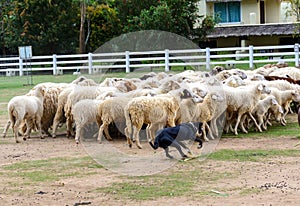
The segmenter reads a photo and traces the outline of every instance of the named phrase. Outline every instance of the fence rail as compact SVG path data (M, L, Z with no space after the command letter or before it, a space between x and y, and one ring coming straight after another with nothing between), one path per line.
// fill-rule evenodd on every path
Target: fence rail
M161 67L167 72L173 67L178 66L188 66L203 67L208 70L217 65L229 65L248 64L250 68L254 68L255 63L269 63L281 61L289 63L293 63L295 67L299 67L299 43L293 45L263 46L234 47L228 48L211 48L199 49L177 50L147 51L137 52L130 51L110 53L96 53L65 55L58 55L56 54L44 56L34 56L30 59L24 60L19 57L0 58L0 74L8 76L18 75L21 76L26 72L31 71L52 71L53 75L63 74L64 71L72 70L81 71L86 70L87 73L92 74L100 72L104 69L122 69L128 73L134 68Z

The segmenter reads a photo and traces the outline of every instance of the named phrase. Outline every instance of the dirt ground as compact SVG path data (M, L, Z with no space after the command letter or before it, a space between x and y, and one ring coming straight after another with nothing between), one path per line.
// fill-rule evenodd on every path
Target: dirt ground
M76 145L74 140L61 136L55 139L51 138L42 139L34 138L16 145L12 137L0 138L0 205L146 205L244 205L299 205L300 199L300 159L295 157L283 156L267 158L260 161L220 161L208 159L202 161L192 160L186 163L179 162L161 173L167 175L180 171L199 171L197 178L197 184L190 194L166 197L157 197L153 199L139 200L121 197L115 192L104 192L98 189L110 186L115 183L139 180L139 177L131 177L127 179L126 175L122 175L100 167L76 167L71 172L78 172L79 175L64 176L58 180L33 183L28 183L23 176L18 176L18 168L10 170L12 175L7 175L7 168L18 163L28 164L29 161L38 160L49 160L53 158L83 158L87 156L86 150L82 144ZM228 149L232 150L255 149L299 149L299 139L294 137L282 137L266 138L262 135L256 138L225 138L220 140L215 150ZM230 175L207 180L207 176L221 173ZM132 147L133 155L149 151L146 145L144 151ZM125 141L115 141L116 146L123 147ZM1 121L1 129L5 121ZM82 169L86 170L83 175Z
M13 180L9 177L0 179L0 199L1 205L118 205L206 205L297 205L300 201L300 177L299 173L300 165L300 158L281 157L256 162L222 161L206 160L199 162L192 160L190 164L185 164L179 163L163 172L167 174L180 170L190 170L194 168L200 171L207 170L206 174L212 174L220 172L229 172L235 176L233 177L219 179L213 182L202 183L197 186L199 191L210 188L216 195L208 194L200 196L192 194L176 197L163 197L152 200L138 201L124 198L124 199L117 198L114 194L98 192L95 188L110 186L112 183L124 181L124 177L117 173L112 172L104 168L95 168L90 170L96 172L92 175L79 177L66 177L58 182L42 183L35 186L22 185L22 177L18 183L12 184ZM0 138L0 147L1 151L0 158L0 174L4 172L3 167L20 162L53 158L58 157L85 157L87 154L82 144L76 145L73 140L60 137L55 139L49 138L42 140L37 138L33 138L25 142L18 144L14 143L13 138ZM291 137L284 137L280 138L260 138L252 139L248 138L240 139L233 138L221 139L216 149L277 149L294 149L299 140ZM119 146L125 143L122 141L115 141ZM241 190L248 191L241 195ZM212 190L217 187L217 191Z

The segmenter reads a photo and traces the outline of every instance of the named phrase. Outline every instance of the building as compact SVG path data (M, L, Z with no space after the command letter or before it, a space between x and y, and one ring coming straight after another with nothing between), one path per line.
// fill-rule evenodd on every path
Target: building
M207 35L207 42L210 47L230 47L254 45L280 45L293 44L299 41L297 35L299 33L300 25L296 24L296 20L295 15L287 15L287 12L291 10L290 3L280 0L204 0L199 2L200 14L214 16L219 18L219 23L213 32Z

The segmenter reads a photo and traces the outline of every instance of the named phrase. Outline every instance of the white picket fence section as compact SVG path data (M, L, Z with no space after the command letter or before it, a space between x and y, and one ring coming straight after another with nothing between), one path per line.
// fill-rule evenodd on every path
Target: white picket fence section
M200 49L178 50L147 51L139 52L134 52L130 51L110 53L96 53L64 55L33 56L31 59L25 60L18 57L0 58L0 75L12 76L16 75L23 76L25 72L49 71L54 75L62 74L66 71L70 70L84 73L93 74L106 71L108 68L110 71L119 70L123 70L128 73L137 68L163 68L167 73L172 67L179 66L203 67L208 70L217 65L229 65L248 64L250 68L254 68L256 63L272 63L280 61L293 64L299 68L299 43L294 45L266 46L232 47L228 48L210 48Z

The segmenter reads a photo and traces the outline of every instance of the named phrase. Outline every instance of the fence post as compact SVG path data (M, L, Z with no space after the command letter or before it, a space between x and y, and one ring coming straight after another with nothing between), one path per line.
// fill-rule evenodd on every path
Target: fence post
M126 64L126 73L130 73L130 55L129 51L127 51L125 52Z
M92 57L92 53L88 53L88 64L89 68L88 66L88 72L89 74L93 74L92 66L93 62Z
M206 49L206 69L209 70L210 70L210 49L208 46Z
M249 68L252 69L254 68L254 53L253 46L251 45L249 45Z
M53 54L53 75L57 75L57 59L56 54Z
M23 76L23 62L22 58L19 58L19 76Z
M295 58L295 67L299 67L299 45L297 42L294 46Z
M169 49L165 49L165 72L169 72Z

